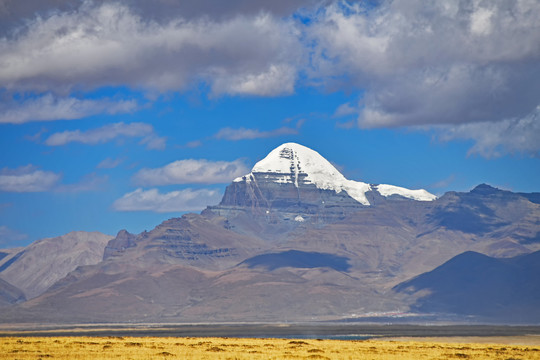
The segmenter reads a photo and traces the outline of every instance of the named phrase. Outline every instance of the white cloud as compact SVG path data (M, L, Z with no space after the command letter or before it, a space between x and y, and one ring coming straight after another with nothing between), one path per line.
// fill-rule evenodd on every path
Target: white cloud
M350 103L336 111L335 117L358 112L358 126L362 128L457 125L487 122L503 124L525 118L540 104L540 33L538 25L540 5L532 0L457 1L385 0L378 2L322 1L314 11L307 9L297 12L300 16L279 17L275 14L290 14L295 5L315 3L311 0L260 2L235 1L226 5L212 1L172 3L166 0L150 4L139 1L121 2L60 0L59 11L43 12L44 6L34 4L41 16L26 20L23 26L0 37L0 88L15 99L17 94L40 94L48 90L62 96L76 90L78 94L108 86L124 86L151 94L170 91L184 91L194 86L207 89L211 96L233 95L274 96L292 94L297 86L319 86L331 91L342 90L363 93L356 104ZM70 97L55 99L50 94L37 99L27 100L0 110L0 122L19 123L30 121L78 118L98 113L134 111L138 104L129 101L85 100ZM148 148L163 147L163 138L143 138ZM26 6L16 5L16 13L33 14ZM509 148L503 134L499 144L503 150Z
M53 172L38 170L34 165L28 165L14 169L5 168L0 170L0 191L9 192L39 192L48 191L54 188L58 183L62 176Z
M223 183L227 183L239 176L244 175L249 172L243 161L237 160L231 162L223 161L215 161L187 159L185 160L179 160L166 165L164 167L152 169L145 168L140 170L134 177L135 183L148 186L178 184L189 184L202 183L206 184Z
M265 13L246 16L238 15L219 20L203 17L195 19L173 18L162 22L142 17L125 5L118 2L105 2L98 4L86 1L74 11L57 13L53 15L27 22L28 26L8 37L0 38L0 84L11 91L45 91L52 89L65 92L75 88L92 89L104 86L128 86L150 90L166 91L184 89L193 82L206 81L210 86L214 94L274 95L292 92L297 63L301 55L301 49L293 23Z
M261 131L257 129L253 129L241 128L235 129L227 127L220 130L214 137L218 139L222 139L234 141L248 139L252 139L273 137L285 135L293 135L298 134L298 130L294 128L286 127L282 127L274 130L268 131Z
M268 70L258 71L254 73L242 73L229 75L225 72L218 74L212 87L213 94L249 95L268 96L287 95L293 93L297 75L296 70L293 66L284 64L280 65L271 64Z
M39 97L27 99L19 103L11 101L8 106L5 104L0 107L0 123L5 123L20 124L28 122L39 121L66 120L78 119L99 114L113 114L134 112L137 108L137 102L128 100L114 101L109 99L87 100L83 100L71 97L63 98L57 98L51 94L47 94Z
M201 189L195 190L187 189L165 193L161 193L156 189L144 190L140 188L132 192L126 194L121 198L116 200L113 204L113 208L118 211L150 211L162 213L167 212L196 211L203 210L206 206L217 204L221 199L221 194L218 190Z
M144 123L132 123L126 124L121 122L119 123L109 124L99 128L83 131L78 130L55 133L49 136L45 142L48 146L61 146L73 142L78 142L91 145L108 142L116 139L120 137L139 137L143 139L139 143L150 149L161 149L165 148L166 139L162 137L158 137L155 133L152 125Z
M317 45L312 48L313 70L309 76L320 79L326 86L353 86L365 90L359 105L359 126L368 128L439 124L455 124L488 121L494 122L524 116L540 104L540 50L540 32L538 26L540 7L538 2L523 0L510 2L498 1L426 2L418 0L384 1L376 8L366 11L360 3L339 3L326 7L307 31L308 37Z
M488 35L492 32L492 27L491 18L493 14L492 10L485 8L477 8L475 12L471 16L471 21L470 25L471 29L471 33L478 35Z
M518 152L528 154L532 156L540 157L540 106L534 112L523 118L519 119L512 119L501 121L494 123L487 122L464 124L457 126L437 128L441 140L446 141L462 139L474 140L475 144L469 149L469 154L477 154L487 158L494 158L499 157L507 153L513 154Z

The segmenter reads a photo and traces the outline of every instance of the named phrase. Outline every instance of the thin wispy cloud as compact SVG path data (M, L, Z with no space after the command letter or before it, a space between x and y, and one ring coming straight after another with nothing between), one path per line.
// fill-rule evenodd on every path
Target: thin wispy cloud
M0 225L0 246L2 246L8 244L15 244L19 242L28 238L28 235L15 230L8 227L4 225Z
M83 176L79 182L71 184L61 184L54 188L54 191L58 192L69 193L76 193L94 191L99 191L104 189L108 180L108 176L100 176L94 173Z
M70 192L75 193L100 190L106 183L109 177L105 176L99 176L94 173L88 174L84 176L77 182L69 184L65 184L61 182L62 178L62 174L40 169L33 165L28 165L13 169L6 168L0 169L0 192L26 193L39 192Z
M120 123L109 124L102 127L85 131L77 130L60 132L52 134L45 140L45 144L51 146L62 146L74 142L92 145L109 142L119 138L141 138L140 144L145 145L149 149L163 149L166 145L166 138L160 137L156 134L152 125L144 123Z
M47 94L39 97L26 99L21 102L9 101L0 106L0 123L20 124L29 122L42 121L68 120L79 119L100 114L111 114L130 113L136 110L138 106L136 102L131 100L124 100L116 101L109 99L102 99L94 100L69 97L57 97L51 94Z
M451 184L455 182L456 178L457 177L453 174L451 174L451 175L446 178L445 178L430 185L429 187L435 189L448 188Z
M195 141L191 141L185 144L184 146L188 148L195 148L199 147L203 145L203 142L200 140L193 140Z
M135 174L133 178L134 182L139 185L148 186L180 184L210 184L227 183L239 176L244 175L250 171L241 160L237 160L229 162L225 161L211 161L203 159L198 160L192 159L174 161L160 168L155 168L151 169L147 168L142 169Z
M222 195L218 190L202 189L186 189L165 193L161 193L156 189L144 190L139 188L134 191L126 194L122 197L114 202L112 206L115 211L148 211L162 213L171 212L194 211L199 211L205 208L209 205L219 203Z
M334 117L343 117L351 115L358 115L359 111L358 107L354 106L349 103L345 103L345 104L340 105L336 110L333 116Z
M96 167L100 169L113 169L119 166L119 165L125 160L121 158L113 159L108 157L99 163Z
M439 132L438 138L442 141L447 141L463 139L468 140L473 140L474 144L469 150L468 155L479 155L488 158L497 158L509 153L514 154L520 153L540 157L540 106L536 111L525 117L518 119L511 119L500 121L495 123L485 122L466 124L450 127L442 127L435 130Z
M234 128L227 127L222 129L214 135L215 138L220 139L235 141L249 139L253 139L274 137L286 135L294 135L298 134L298 129L294 128L286 127L282 127L274 130L266 131L261 131L257 129L238 128L234 129Z

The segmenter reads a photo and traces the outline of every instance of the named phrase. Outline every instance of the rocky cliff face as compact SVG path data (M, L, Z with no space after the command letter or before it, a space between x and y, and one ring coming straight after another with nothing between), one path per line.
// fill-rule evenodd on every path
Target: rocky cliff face
M257 217L266 218L270 221L286 221L309 222L313 223L337 221L365 206L354 199L344 191L338 193L332 190L320 189L314 184L306 180L307 174L298 174L294 182L278 182L284 176L273 173L260 173L256 172L245 176L229 185L220 204L209 209L221 215L228 217L236 211L248 211Z
M107 243L107 245L104 250L103 260L105 260L111 257L119 256L125 252L129 248L136 246L136 241L137 236L126 231L126 230L122 230L118 232L116 237Z
M411 190L390 185L374 185L346 179L340 172L317 152L295 143L286 143L275 149L266 157L255 165L250 173L234 180L226 189L223 199L219 205L209 207L207 211L226 218L237 229L248 229L248 221L255 222L254 231L269 239L276 234L282 237L308 225L322 226L343 220L348 216L368 207L389 201L432 201L436 197L424 190Z
M240 235L228 229L226 219L215 217L206 217L195 214L187 214L182 217L169 219L150 231L135 235L121 230L117 236L106 245L104 259L108 263L122 263L150 265L186 265L212 269L221 269L235 264L255 252L265 248L264 242L257 238Z

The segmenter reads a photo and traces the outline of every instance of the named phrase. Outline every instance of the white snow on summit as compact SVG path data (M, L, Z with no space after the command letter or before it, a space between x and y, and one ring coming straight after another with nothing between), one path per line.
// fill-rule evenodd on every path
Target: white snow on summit
M422 201L432 201L436 199L436 196L423 189L416 190L412 190L392 185L381 184L379 185L372 185L374 189L375 189L383 196L387 197L393 195L398 195L415 200Z
M272 151L262 160L255 164L251 173L244 177L249 181L253 173L262 173L285 174L277 181L281 183L292 182L298 187L298 174L306 174L305 182L314 184L317 188L325 190L332 190L338 192L345 191L356 200L365 205L371 205L365 196L365 193L370 190L369 184L348 180L329 162L317 152L304 146L294 143L285 143ZM243 181L243 176L234 180L235 181Z
M305 182L314 184L317 188L325 190L332 190L338 193L344 190L350 196L364 205L370 205L365 193L371 190L378 190L380 194L386 197L395 194L416 200L427 201L433 200L437 197L424 190L412 190L390 185L376 185L372 186L366 183L347 179L329 162L317 152L304 146L294 143L285 143L273 150L263 159L255 164L250 174L233 180L236 182L244 181L252 181L254 173L261 173L284 174L275 180L280 183L294 183L298 188L298 182L299 174L305 174Z

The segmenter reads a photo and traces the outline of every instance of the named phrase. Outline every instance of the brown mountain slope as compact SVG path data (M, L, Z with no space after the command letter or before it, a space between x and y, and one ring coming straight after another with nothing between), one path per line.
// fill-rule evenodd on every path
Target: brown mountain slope
M104 249L107 243L112 237L98 232L72 232L62 236L38 240L17 253L14 258L10 258L10 263L5 262L0 273L0 277L22 290L28 299L38 296L49 287L79 266L84 265L95 264L102 260Z
M450 193L433 202L416 201L397 198L387 199L372 193L373 206L360 207L358 211L320 222L314 213L300 222L291 217L298 205L286 209L284 218L266 217L247 208L207 210L201 215L191 214L165 221L154 229L136 236L122 232L107 245L109 249L104 261L91 266L79 267L40 296L3 313L1 321L112 322L299 321L347 318L365 314L407 311L417 298L415 294L397 293L390 290L395 284L435 268L456 255L469 250L508 256L530 253L540 248L538 239L540 206L526 197L483 186L468 193ZM257 227L266 229L263 238L256 238ZM278 235L270 236L274 224Z

